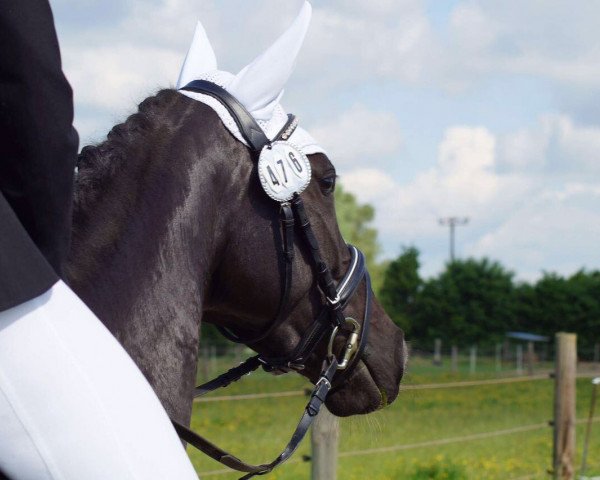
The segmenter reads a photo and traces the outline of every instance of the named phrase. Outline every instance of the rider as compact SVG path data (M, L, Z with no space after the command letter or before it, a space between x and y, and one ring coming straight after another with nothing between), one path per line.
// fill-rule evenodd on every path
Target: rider
M123 479L196 479L196 474L160 402L141 373L115 339L94 315L60 279L69 244L70 233L73 175L79 139L72 126L73 114L72 91L62 72L58 44L48 0L0 0L0 471L13 480L62 479L66 480Z

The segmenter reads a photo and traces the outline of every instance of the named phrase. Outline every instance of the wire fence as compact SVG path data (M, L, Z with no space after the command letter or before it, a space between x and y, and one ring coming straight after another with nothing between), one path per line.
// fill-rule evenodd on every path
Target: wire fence
M548 422L534 424L516 427L512 428L453 437L449 438L433 440L408 444L402 444L383 447L342 452L338 453L338 458L360 456L395 452L409 450L447 445L471 441L480 440L544 429L549 427ZM228 474L232 473L230 469L211 470L210 471L200 472L199 476L214 476ZM302 458L296 458L288 461L287 464L298 463L307 460ZM540 474L532 474L522 477L518 477L513 480L524 480L528 478L532 478ZM577 424L582 424L588 422L587 418L577 419ZM600 422L600 417L595 417L591 420L594 423Z
M526 377L511 377L495 379L471 381L447 382L432 384L410 385L405 385L401 387L401 391L411 391L473 387L478 386L495 385L528 382L538 380L547 380L551 376L548 374L539 374ZM204 397L193 399L197 403L204 403L228 401L254 400L261 399L301 396L305 396L310 393L310 389L301 390L274 392L259 393L232 395ZM591 378L596 375L592 372L581 372L577 374L577 378Z
M409 365L416 362L430 365L429 373L442 374L455 374L484 375L498 377L509 377L527 375L531 376L550 372L554 367L554 347L551 343L506 341L501 343L480 345L450 345L439 340L430 345L414 344L410 346ZM219 367L224 363L239 364L245 356L255 353L241 345L215 345L207 342L200 345L198 380L204 381L219 373ZM600 367L600 344L579 353L580 359L578 371L597 371Z
M411 359L413 377L408 378L408 382L402 384L401 391L410 392L465 389L501 385L525 384L531 382L550 381L554 367L554 350L548 347L536 349L526 345L511 344L508 348L504 344L483 348L470 347L458 348L451 346L445 349L435 346L429 350L413 349ZM515 423L526 423L507 428L492 428L500 424L488 424L492 429L463 435L427 439L413 443L402 443L363 449L351 449L337 453L338 459L391 453L455 445L468 442L482 442L488 439L501 438L528 432L534 432L551 428L548 421L527 423L521 415ZM202 350L198 374L199 381L204 381L238 363L251 352L239 347L218 350L209 346ZM309 393L310 389L291 389L280 391L245 393L229 395L214 395L195 399L196 403L207 404L218 402L230 402L301 397ZM589 378L600 374L600 362L592 361L579 361L577 368L577 378ZM198 472L201 478L231 474L231 470L221 469ZM543 473L532 473L525 475L504 477L510 480L533 480ZM289 460L286 464L298 464L311 459L298 456ZM253 383L260 391L264 382ZM576 423L581 424L589 419L579 418ZM592 423L600 422L600 417L593 417ZM544 419L533 415L529 420ZM550 455L549 451L546 462L548 467ZM437 401L440 397L434 397L430 401ZM430 398L420 395L415 398Z

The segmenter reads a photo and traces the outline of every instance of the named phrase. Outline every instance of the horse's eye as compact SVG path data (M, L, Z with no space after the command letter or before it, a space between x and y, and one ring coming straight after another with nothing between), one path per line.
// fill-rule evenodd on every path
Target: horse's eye
M323 178L319 181L321 189L324 195L330 195L335 189L336 177L335 175L331 175Z

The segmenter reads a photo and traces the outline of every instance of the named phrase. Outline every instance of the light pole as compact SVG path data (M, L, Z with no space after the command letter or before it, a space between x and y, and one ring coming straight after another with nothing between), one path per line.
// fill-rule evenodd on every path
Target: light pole
M449 226L450 234L450 261L453 262L455 258L455 226L462 226L467 224L470 218L466 217L445 217L439 219L439 224L443 226Z

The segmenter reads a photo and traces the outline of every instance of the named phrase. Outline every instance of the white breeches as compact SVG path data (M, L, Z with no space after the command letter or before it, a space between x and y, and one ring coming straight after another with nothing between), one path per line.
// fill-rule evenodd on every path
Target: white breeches
M64 283L59 281L51 290L32 300L0 313L0 469L12 480L130 480L198 479L195 472L161 404L148 383L122 347L98 319Z

